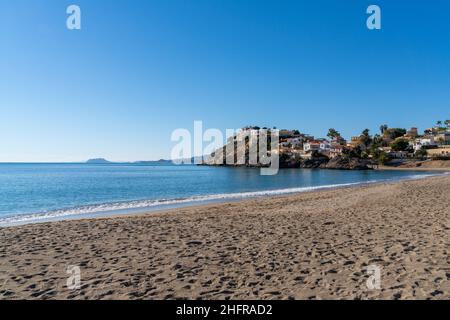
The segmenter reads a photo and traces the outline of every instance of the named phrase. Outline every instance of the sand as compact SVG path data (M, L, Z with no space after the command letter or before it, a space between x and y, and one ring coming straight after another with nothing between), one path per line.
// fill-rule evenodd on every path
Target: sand
M450 160L434 160L416 161L412 161L406 160L408 161L401 162L394 165L389 165L381 166L383 165L377 167L378 170L403 170L424 171L435 171L450 172Z
M314 192L295 195L179 209L163 213L36 224L0 229L0 298L5 299L289 299L450 299L450 176L439 176L420 180ZM80 266L80 289L68 289L67 266ZM380 288L367 287L367 266L380 268Z

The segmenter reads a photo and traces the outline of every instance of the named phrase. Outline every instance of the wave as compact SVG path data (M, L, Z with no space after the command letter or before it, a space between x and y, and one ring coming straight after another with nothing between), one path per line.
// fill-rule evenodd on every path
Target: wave
M369 184L392 181L420 179L432 176L441 175L444 173L438 173L434 174L418 174L405 177L400 179L396 178L373 180L359 182L335 184L315 186L290 188L271 190L266 190L235 193L227 193L195 196L171 199L140 200L89 205L75 207L29 214L22 214L4 217L0 218L0 227L45 221L46 220L61 220L65 218L94 215L104 213L125 211L143 209L151 209L157 207L183 206L183 205L213 202L218 202L228 200L236 200L269 196L273 196L305 192L325 189L329 189Z

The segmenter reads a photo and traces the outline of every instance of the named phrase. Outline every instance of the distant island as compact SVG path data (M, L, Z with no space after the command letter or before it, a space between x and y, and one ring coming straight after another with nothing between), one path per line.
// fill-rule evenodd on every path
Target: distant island
M90 159L86 161L86 163L91 164L108 164L113 163L103 158L93 158L95 159Z
M159 160L139 161L131 162L116 162L110 161L104 158L94 158L86 161L85 163L90 164L126 164L147 165L153 165L157 164L158 165L171 164L172 160L161 159Z
M162 159L158 160L142 161L131 162L134 164L148 165L151 164L171 164L172 162L172 160Z

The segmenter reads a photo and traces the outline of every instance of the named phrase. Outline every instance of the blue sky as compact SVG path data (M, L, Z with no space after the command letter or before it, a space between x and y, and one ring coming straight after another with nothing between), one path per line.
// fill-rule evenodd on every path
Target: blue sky
M178 128L193 129L194 120L202 120L205 128L238 128L250 124L294 129L324 137L328 128L333 127L348 137L368 128L375 132L382 123L397 127L418 126L420 130L450 117L450 23L450 4L447 0L425 1L350 1L164 0L153 1L19 0L0 0L0 162L17 161L78 161L101 156L112 160L125 161L167 158L174 143L170 141L171 132ZM382 8L382 31L371 31L366 28L366 7L376 3ZM66 29L66 7L71 4L80 5L82 12L82 29L76 32Z

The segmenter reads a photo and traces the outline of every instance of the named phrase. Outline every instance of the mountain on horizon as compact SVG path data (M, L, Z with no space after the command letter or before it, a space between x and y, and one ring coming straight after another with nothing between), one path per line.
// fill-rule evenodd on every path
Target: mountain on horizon
M174 161L166 159L152 160L143 160L126 162L122 162L110 161L104 158L94 158L86 161L87 164L116 164L120 163L139 164L143 165L150 164L172 164L173 162ZM192 158L182 159L180 160L185 164L203 163L202 162L202 157L190 157Z
M113 163L103 158L93 158L95 159L90 159L86 161L86 163L91 164L104 164Z

